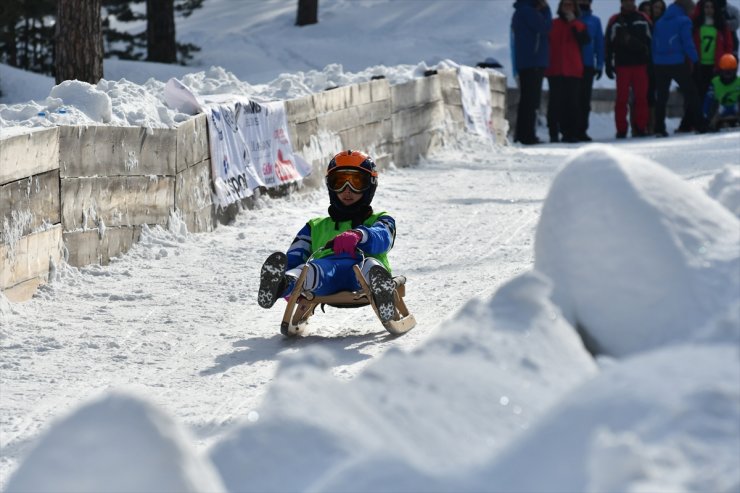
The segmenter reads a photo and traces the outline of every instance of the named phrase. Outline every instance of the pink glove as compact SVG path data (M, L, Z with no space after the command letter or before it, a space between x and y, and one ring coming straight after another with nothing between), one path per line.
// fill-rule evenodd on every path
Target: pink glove
M354 257L357 244L361 241L362 236L358 231L349 230L335 237L333 241L333 250L335 254L339 254L346 253L350 254Z

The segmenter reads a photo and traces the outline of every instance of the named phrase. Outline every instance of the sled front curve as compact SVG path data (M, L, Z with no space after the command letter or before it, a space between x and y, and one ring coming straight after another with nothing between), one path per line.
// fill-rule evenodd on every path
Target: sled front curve
M322 305L327 305L340 308L353 308L371 305L376 315L380 318L378 310L374 303L370 289L361 272L359 266L355 265L353 269L361 287L358 291L346 291L324 296L315 296L311 293L302 293L302 288L309 267L304 266L296 282L295 287L289 298L281 324L281 333L288 337L294 337L303 333L309 318L313 315L317 306ZM393 335L400 335L410 330L416 325L416 321L404 302L406 277L402 276L397 276L393 278L396 285L395 296L395 313L393 318L383 324L386 330Z

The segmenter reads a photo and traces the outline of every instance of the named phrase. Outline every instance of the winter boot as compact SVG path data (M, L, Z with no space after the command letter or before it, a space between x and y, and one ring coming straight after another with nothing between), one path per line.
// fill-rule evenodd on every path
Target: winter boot
M395 292L396 286L391 276L385 268L379 265L370 268L368 272L368 283L382 323L392 320L395 314Z
M264 308L271 308L287 286L287 280L285 274L287 263L287 257L285 253L281 252L275 252L266 259L262 266L260 276L260 284L258 294L258 304Z

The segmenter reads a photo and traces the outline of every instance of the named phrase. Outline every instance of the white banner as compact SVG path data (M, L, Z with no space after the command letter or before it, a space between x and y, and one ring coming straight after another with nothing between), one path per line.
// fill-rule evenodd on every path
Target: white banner
M253 190L259 187L272 188L299 181L311 172L311 166L299 156L294 154L289 137L284 105L283 101L258 103L237 95L214 95L197 98L187 86L173 78L165 86L165 100L169 106L192 115L202 111L207 114L214 190L214 202L223 207L253 194Z
M299 181L310 172L310 167L304 163L296 163L298 156L294 155L288 134L284 103L280 101L260 104L246 99L241 99L227 104L208 104L206 108L208 119L215 199L220 206L225 206L238 200L252 195L254 189L258 187L272 188Z
M492 122L491 113L491 101L489 75L485 70L462 65L458 67L458 79L461 90L461 97L467 131L495 140L495 135Z

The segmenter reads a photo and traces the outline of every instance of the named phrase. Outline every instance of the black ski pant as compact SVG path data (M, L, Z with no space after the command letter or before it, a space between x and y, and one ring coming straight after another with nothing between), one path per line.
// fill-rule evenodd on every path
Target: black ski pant
M581 78L580 89L579 94L580 92L580 115L578 125L577 134L578 138L587 135L587 129L588 131L591 108L592 91L595 73L595 69L592 67L584 67L583 77Z
M527 144L533 143L536 139L536 114L541 102L542 85L544 74L544 68L528 68L519 70L519 80L520 96L517 111L517 119L515 133L515 140Z
M705 127L702 116L696 87L691 75L690 66L683 64L663 65L654 65L656 90L655 123L655 132L658 133L666 132L665 120L667 103L669 95L670 83L675 80L684 97L685 109L685 118L688 124L693 126L700 130Z
M547 119L548 128L551 141L559 141L559 134L562 133L563 140L572 142L578 140L579 120L580 122L579 97L581 79L576 77L553 76L548 78L549 89Z

